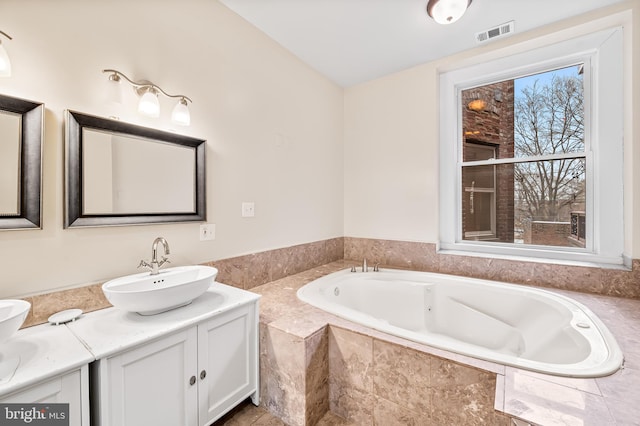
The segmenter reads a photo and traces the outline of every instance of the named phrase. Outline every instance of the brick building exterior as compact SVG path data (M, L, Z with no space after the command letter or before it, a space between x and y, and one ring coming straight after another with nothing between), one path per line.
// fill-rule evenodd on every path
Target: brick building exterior
M514 166L510 164L464 167L462 179L463 193L462 208L463 238L489 240L504 242L514 242ZM463 161L485 160L491 158L514 158L514 80L500 82L462 91Z

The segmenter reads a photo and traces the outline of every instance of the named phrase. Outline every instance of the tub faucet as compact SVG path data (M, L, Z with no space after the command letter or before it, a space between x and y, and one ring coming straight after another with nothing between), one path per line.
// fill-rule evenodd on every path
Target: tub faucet
M159 274L159 268L163 266L166 263L171 263L166 256L170 254L170 249L168 243L165 238L161 237L157 237L154 241L152 245L152 257L150 262L146 262L145 260L141 260L138 267L148 267L151 271L151 275L155 275ZM158 244L162 244L164 253L160 261L158 261Z
M368 272L368 267L366 258L364 258L363 261L362 268L362 272Z

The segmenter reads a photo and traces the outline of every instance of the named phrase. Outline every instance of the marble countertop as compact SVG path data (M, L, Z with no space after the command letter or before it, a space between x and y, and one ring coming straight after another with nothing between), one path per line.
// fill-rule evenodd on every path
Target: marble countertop
M496 410L533 424L548 425L604 426L609 425L640 425L640 338L637 331L640 327L640 300L627 299L566 291L546 289L575 299L596 313L614 335L625 356L624 368L608 377L580 379L552 376L497 364L411 342L344 320L298 300L295 292L303 285L322 276L352 266L349 261L338 261L253 288L252 291L262 295L260 322L301 338L310 336L327 325L334 325L471 366L496 373L497 381L495 404Z
M58 326L47 324L40 325L20 330L5 342L0 345L0 365L13 359L19 358L19 363L13 375L8 380L0 382L0 396L5 396L15 391L50 378L73 370L94 360L94 356L89 351L73 334L68 328L62 325Z
M73 322L57 326L45 324L22 329L0 346L0 367L3 360L19 357L20 362L12 377L8 380L0 383L0 397L55 376L68 372L93 361L136 346L170 333L192 326L216 315L242 305L255 302L260 299L260 295L215 282L208 290L189 305L163 313L151 316L142 316L138 314L123 311L113 307L84 314Z
M236 307L257 301L260 297L259 295L220 283L214 282L210 288L201 296L194 300L190 305L152 316L143 316L136 313L126 312L112 307L90 313L83 319L67 324L68 328L87 346L96 359L101 359L168 334L194 325L223 312L228 311Z

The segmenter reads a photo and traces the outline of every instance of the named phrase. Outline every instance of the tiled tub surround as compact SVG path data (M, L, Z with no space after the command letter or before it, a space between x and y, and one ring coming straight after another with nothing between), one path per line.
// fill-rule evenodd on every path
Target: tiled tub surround
M341 319L299 301L295 295L298 288L316 278L352 265L350 261L338 261L257 287L251 290L261 294L261 379L262 405L289 425L312 425L320 418L327 406L335 414L345 417L354 425L394 424L421 424L508 425L511 417L542 425L627 425L640 424L640 342L636 331L640 325L640 301L565 291L557 292L574 298L594 311L614 334L625 355L625 368L610 376L596 379L576 379L555 377L490 363L397 338Z
M332 412L359 425L448 425L452 424L508 426L508 417L494 410L494 400L497 374L479 369L370 336L334 326L329 326L329 401Z

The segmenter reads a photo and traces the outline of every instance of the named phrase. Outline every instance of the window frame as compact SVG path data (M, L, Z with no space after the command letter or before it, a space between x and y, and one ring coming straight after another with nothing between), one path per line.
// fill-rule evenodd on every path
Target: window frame
M470 193L471 196L475 198L476 193L483 193L490 194L490 230L469 231L462 233L462 224L464 221L462 217L463 212L461 207L459 214L461 215L460 220L460 240L471 241L473 236L477 239L487 238L495 238L497 234L496 223L496 168L492 161L488 160L476 160L472 162L461 161L459 164L462 166L469 163L476 163L479 161L484 165L488 165L493 167L493 178L492 187L465 187L460 196L465 196L466 193ZM467 141L462 141L462 152L472 146L476 149L483 149L489 151L493 154L491 158L495 160L496 154L496 147L494 146L480 144ZM473 210L473 201L471 203Z
M473 65L440 72L440 131L439 252L485 256L537 258L555 262L564 261L616 265L625 264L624 248L623 151L623 125L624 107L623 84L623 28L615 27L571 38L567 37L548 45L539 45L534 49L522 47L516 54L495 58ZM585 152L587 188L587 244L586 248L531 245L464 240L462 234L462 133L461 92L470 88L574 65L584 63ZM495 160L492 164L499 164L501 160ZM576 153L567 153L573 158Z

